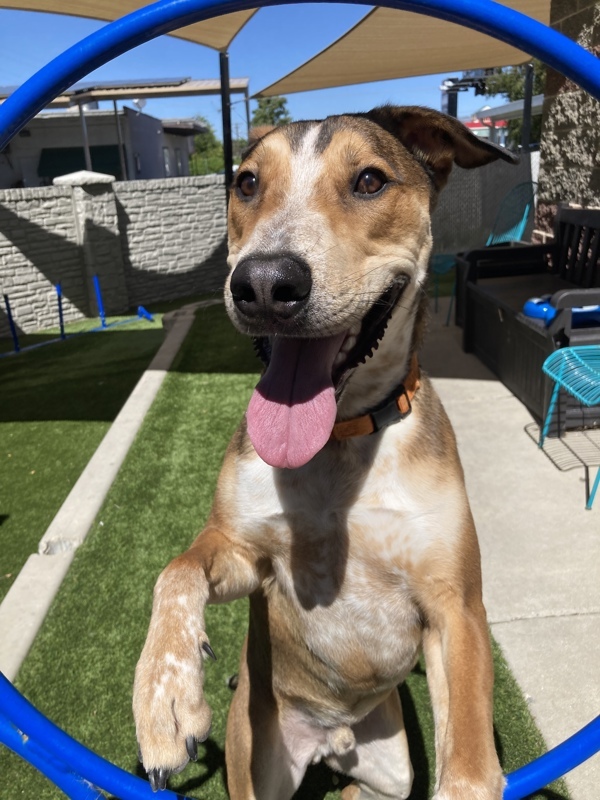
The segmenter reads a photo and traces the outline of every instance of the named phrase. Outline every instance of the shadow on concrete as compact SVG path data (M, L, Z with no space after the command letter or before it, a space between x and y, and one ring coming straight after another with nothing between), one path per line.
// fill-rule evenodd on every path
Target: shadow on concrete
M489 369L483 365L475 355L463 352L462 343L462 330L452 322L447 326L445 325L450 297L441 297L439 301L439 307L437 312L433 311L433 302L428 321L423 345L420 355L420 362L423 369L431 378L448 378L493 381L498 380Z

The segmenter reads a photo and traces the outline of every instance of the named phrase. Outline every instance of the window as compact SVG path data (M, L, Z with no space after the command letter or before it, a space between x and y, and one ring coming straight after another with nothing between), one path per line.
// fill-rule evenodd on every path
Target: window
M176 148L175 151L176 168L176 172L177 176L183 176L183 162L181 150L180 148Z
M168 146L162 148L163 153L164 175L166 177L171 177L171 162L170 155Z

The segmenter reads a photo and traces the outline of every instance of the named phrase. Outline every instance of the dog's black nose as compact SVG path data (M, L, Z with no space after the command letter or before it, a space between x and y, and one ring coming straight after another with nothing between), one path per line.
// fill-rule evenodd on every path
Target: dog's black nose
M262 316L284 320L290 319L306 306L312 286L310 268L301 260L291 255L270 258L250 257L243 260L236 266L230 281L230 290L237 309L245 316L253 319Z

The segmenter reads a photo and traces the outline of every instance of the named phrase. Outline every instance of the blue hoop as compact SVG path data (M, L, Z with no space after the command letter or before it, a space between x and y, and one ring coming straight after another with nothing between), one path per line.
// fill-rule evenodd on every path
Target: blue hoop
M219 15L261 6L282 5L315 0L203 0L162 0L109 24L66 51L37 72L0 106L0 150L34 116L56 96L94 69L138 45L181 27ZM55 726L21 696L0 673L0 741L36 766L76 800L96 800L101 797L95 784L126 800L153 796L149 784L123 771L93 753ZM460 24L504 41L539 58L580 85L600 100L600 61L585 49L555 31L520 13L488 0L379 0L382 6L424 14ZM520 800L575 767L600 750L600 716L569 739L542 757L508 776L503 800ZM363 0L332 0L359 4ZM177 796L169 792L162 795L165 799Z
M103 27L57 57L28 80L0 106L0 150L37 113L52 99L88 73L110 60L140 44L184 26L222 14L251 9L257 6L257 0L163 0L134 12ZM379 5L433 16L466 26L511 44L539 58L573 80L600 100L600 62L596 57L563 35L524 15L490 0L382 0ZM262 0L261 6L286 5L298 0ZM363 0L348 0L354 5Z

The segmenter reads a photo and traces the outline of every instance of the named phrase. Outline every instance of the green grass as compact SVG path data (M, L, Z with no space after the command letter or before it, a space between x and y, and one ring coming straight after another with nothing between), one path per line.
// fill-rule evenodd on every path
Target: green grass
M104 332L70 338L65 341L0 359L0 381L2 396L0 407L0 589L0 602L29 555L37 550L37 544L154 354L163 340L161 322L159 318L153 323L142 321L108 329ZM52 338L52 332L26 337L23 346ZM96 323L87 320L67 327L70 333L88 329Z
M154 580L169 560L188 546L207 517L223 452L255 384L257 364L250 343L233 332L225 322L222 308L201 309L174 369L166 379L86 541L81 548L40 633L18 676L17 687L51 718L90 747L131 772L139 772L131 707L131 688L134 669L147 630ZM206 688L214 713L213 733L200 753L200 760L171 780L171 787L202 800L225 800L223 753L226 715L231 695L225 680L236 671L248 613L245 601L208 608L207 627L219 662L208 664ZM510 673L496 647L495 717L498 746L505 770L510 771L541 753L545 747ZM425 800L432 790L433 726L424 671L418 667L401 690L416 777L412 800ZM61 796L42 776L9 752L0 750L0 776L12 799L53 800ZM325 767L311 769L296 800L335 800L341 787ZM564 786L555 792L537 797L565 798Z

